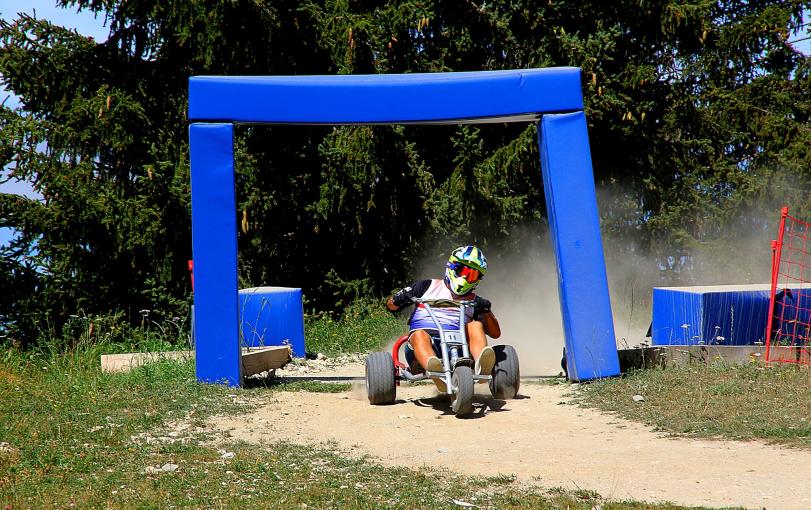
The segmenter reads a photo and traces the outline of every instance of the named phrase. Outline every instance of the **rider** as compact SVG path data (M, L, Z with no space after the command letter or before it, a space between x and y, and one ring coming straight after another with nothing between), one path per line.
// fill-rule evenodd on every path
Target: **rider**
M496 318L492 312L490 301L476 295L473 291L487 272L487 261L482 251L474 246L462 246L453 251L446 266L444 279L420 280L400 290L388 299L386 305L390 311L396 312L411 304L412 297L432 299L473 300L475 306L466 310L465 323L470 352L475 360L475 374L490 375L495 363L495 352L487 343L486 334L495 339L501 335L500 327ZM443 372L442 362L436 354L440 351L439 344L432 341L432 336L437 332L437 328L423 305L418 305L414 310L409 320L410 332L409 343L419 365L431 372ZM459 313L457 309L449 308L437 308L432 310L444 328L459 330ZM443 379L435 377L434 381L440 391L444 393L447 389Z

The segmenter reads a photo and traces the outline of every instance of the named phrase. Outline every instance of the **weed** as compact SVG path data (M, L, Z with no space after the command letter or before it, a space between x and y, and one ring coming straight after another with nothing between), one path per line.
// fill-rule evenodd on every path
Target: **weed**
M140 321L132 321L121 311L105 315L86 314L81 310L71 316L58 328L46 320L39 324L39 337L29 349L50 356L69 353L76 350L83 351L103 344L107 353L130 352L134 351L153 352L181 349L189 349L191 345L190 326L188 319L175 316L167 316L158 311L140 310Z
M516 481L517 477L513 474L500 474L502 475L492 476L487 478L486 480L489 484L496 485L508 485Z
M367 352L381 349L385 345L392 342L406 330L401 321L388 312L381 302L360 300L346 309L340 318L335 318L330 313L310 314L305 317L305 333L308 351L324 353L329 356L346 353Z

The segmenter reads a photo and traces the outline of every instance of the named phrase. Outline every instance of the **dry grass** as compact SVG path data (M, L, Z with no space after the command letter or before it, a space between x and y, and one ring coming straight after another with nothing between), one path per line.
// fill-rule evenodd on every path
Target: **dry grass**
M811 368L792 366L765 367L759 364L731 365L720 362L708 364L697 362L684 365L631 372L619 378L605 380L582 386L576 393L580 404L615 413L627 419L644 422L662 431L699 437L715 437L747 440L758 439L795 447L811 448ZM639 403L632 398L637 394L645 398Z

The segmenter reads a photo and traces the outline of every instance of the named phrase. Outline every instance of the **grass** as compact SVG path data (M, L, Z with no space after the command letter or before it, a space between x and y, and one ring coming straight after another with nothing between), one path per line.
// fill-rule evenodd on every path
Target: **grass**
M195 383L193 364L173 361L157 362L123 374L103 374L97 366L102 347L72 351L66 355L20 353L12 350L0 356L0 508L34 508L306 508L460 508L453 500L469 502L481 508L554 508L591 509L601 504L603 509L678 508L674 506L627 502L604 502L594 492L522 487L511 473L481 480L428 469L383 468L369 459L353 459L340 454L334 445L309 447L287 444L269 444L262 448L225 439L215 444L204 425L206 418L216 414L238 415L258 405L271 403L278 386L243 389ZM292 388L302 391L344 391L344 386L303 384Z
M618 378L604 380L582 386L576 393L578 403L616 414L627 419L646 423L661 431L703 438L722 438L746 440L757 439L793 447L811 448L811 371L809 367L777 366L766 368L759 364L734 365L718 362L709 365L697 362L668 368L635 371ZM636 395L641 395L645 401L637 402L632 399Z
M408 330L401 320L387 311L381 302L360 300L347 308L339 319L327 314L307 315L305 322L305 333L308 351L314 353L319 352L331 357L340 354L369 352L379 350L387 344L392 342Z

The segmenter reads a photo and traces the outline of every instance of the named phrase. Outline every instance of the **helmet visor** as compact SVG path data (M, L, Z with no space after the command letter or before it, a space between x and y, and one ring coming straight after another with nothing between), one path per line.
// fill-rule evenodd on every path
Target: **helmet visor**
M475 283L479 281L482 276L478 270L462 264L457 263L455 268L453 268L455 273L458 277L464 278L468 283Z

